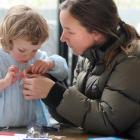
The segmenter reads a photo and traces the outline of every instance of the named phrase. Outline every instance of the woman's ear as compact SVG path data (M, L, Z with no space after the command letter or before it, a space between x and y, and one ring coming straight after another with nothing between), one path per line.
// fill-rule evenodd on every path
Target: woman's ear
M106 39L105 35L97 31L94 31L92 32L93 36L94 39L97 44L100 43L98 44L103 43L107 40Z

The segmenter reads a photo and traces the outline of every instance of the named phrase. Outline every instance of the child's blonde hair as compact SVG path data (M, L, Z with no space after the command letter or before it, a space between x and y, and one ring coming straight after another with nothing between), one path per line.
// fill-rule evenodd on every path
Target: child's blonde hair
M12 6L14 7L10 8L7 14L4 19L1 23L0 28L0 34L1 44L4 49L5 50L7 51L12 50L13 45L12 40L14 40L18 38L23 38L30 42L34 45L36 45L40 43L43 43L48 37L48 26L46 20L34 10L27 6L22 5L18 5L16 6Z

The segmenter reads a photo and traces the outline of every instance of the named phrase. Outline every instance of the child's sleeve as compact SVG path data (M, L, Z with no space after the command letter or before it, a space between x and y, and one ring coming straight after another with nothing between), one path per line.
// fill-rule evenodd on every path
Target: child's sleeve
M60 81L62 81L68 77L68 67L65 59L62 57L58 55L51 55L53 56L49 56L48 59L48 60L52 60L54 63L54 67L51 71L47 72L52 75L54 77Z

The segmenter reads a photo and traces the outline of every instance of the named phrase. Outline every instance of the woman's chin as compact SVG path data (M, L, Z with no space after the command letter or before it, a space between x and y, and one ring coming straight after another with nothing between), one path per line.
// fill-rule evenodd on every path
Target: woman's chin
M82 53L72 49L71 50L74 55L78 55L77 56L82 54Z

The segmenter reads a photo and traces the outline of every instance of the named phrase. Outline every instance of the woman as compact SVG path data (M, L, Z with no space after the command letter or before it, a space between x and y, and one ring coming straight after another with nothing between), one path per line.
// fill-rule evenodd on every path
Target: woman
M129 137L135 139L140 139L140 104L139 106L140 98L140 85L139 87L140 79L140 64L138 48L140 38L135 29L121 20L118 13L115 3L111 0L66 0L61 4L60 11L60 20L63 30L61 41L66 42L69 47L73 50L74 54L84 57L78 62L75 71L73 86L66 89L60 84L48 78L43 77L25 78L24 81L24 97L29 100L32 99L42 98L45 103L55 112L64 119L79 127L80 126L86 131L102 135L106 135L110 136L113 135Z

